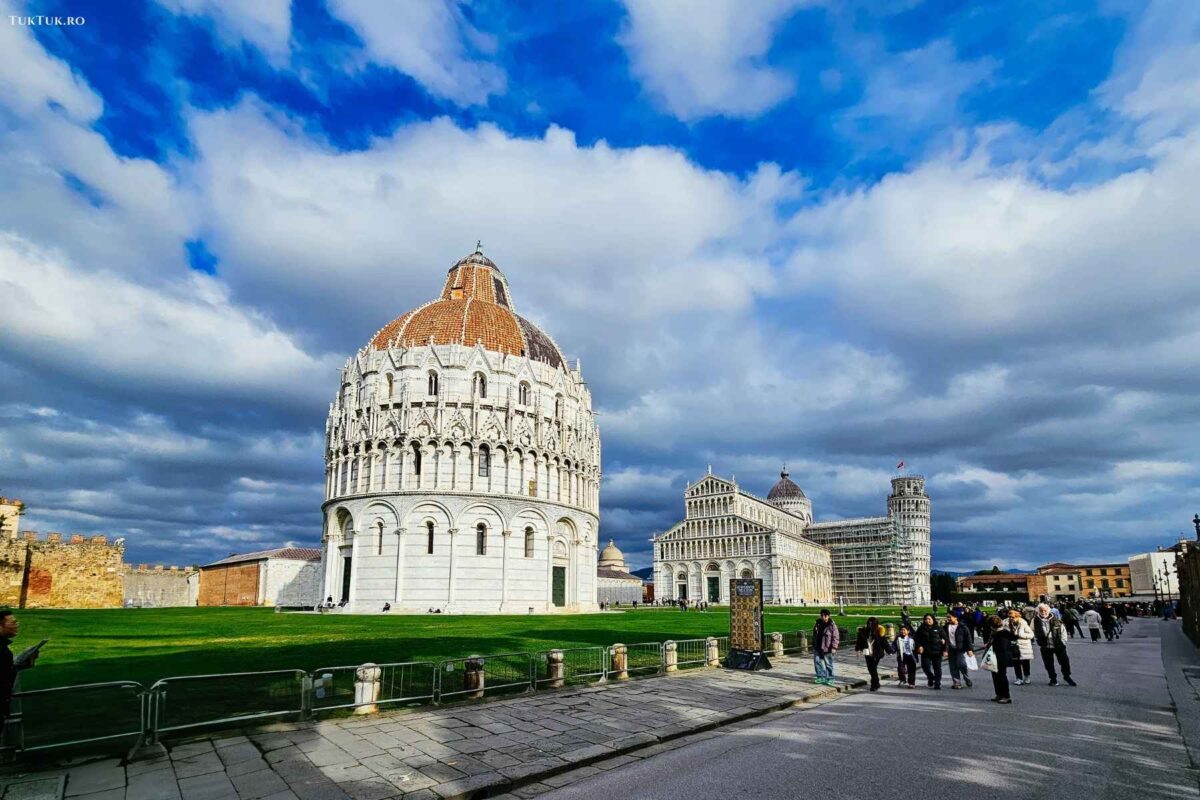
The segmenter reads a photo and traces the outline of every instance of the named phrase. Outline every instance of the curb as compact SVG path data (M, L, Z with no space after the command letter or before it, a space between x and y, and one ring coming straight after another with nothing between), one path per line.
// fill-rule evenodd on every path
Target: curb
M534 783L617 757L631 754L682 738L709 731L776 712L804 706L814 700L833 699L868 685L868 680L855 678L833 687L815 687L801 695L779 700L761 701L742 712L732 712L723 718L692 725L678 725L676 729L660 735L646 734L634 734L621 741L632 739L639 740L622 747L609 747L605 745L596 745L576 752L581 757L566 764L474 787L470 777L429 788L443 800L471 800L501 795ZM604 748L602 752L595 752L595 748ZM452 791L460 785L461 791Z

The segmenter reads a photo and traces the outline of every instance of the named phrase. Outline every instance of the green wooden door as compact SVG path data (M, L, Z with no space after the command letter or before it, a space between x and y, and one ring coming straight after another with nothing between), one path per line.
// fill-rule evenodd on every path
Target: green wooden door
M562 607L566 605L566 567L553 566L552 587L552 592L553 604L558 607Z

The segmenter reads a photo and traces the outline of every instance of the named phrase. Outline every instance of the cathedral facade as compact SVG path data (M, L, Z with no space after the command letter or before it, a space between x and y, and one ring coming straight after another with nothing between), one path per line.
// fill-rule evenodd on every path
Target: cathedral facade
M599 529L600 438L589 392L577 363L572 367L549 335L515 312L507 280L498 267L478 250L450 267L441 296L388 322L342 369L339 391L330 406L326 430L322 597L351 612L399 611L461 613L575 612L596 610L597 540Z
M893 477L886 516L813 523L812 503L784 469L765 500L741 490L736 482L708 474L685 489L685 520L653 539L655 586L661 598L727 603L730 577L763 578L765 602L777 604L828 604L842 598L850 604L925 604L929 603L930 507L922 476Z

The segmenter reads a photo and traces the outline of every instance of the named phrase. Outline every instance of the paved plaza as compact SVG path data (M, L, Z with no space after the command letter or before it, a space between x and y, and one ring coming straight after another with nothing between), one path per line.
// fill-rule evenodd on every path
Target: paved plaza
M811 660L799 656L778 661L773 671L751 673L702 668L671 675L414 712L395 712L310 723L279 724L247 731L169 744L169 756L125 765L115 758L69 768L9 777L3 800L60 797L65 782L65 796L74 800L365 800L468 797L481 792L546 791L559 783L564 772L574 780L663 752L701 731L716 736L723 726L801 703L815 706L841 696L839 691L862 685L863 669L847 664L838 689L814 685Z

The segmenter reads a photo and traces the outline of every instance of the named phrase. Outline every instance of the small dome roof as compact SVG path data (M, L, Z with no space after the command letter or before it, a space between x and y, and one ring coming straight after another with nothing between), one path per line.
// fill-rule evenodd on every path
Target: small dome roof
M791 499L804 499L805 495L798 485L790 480L788 471L785 466L780 474L780 479L770 490L767 497L768 501Z
M597 567L616 567L625 570L626 565L622 551L616 547L614 542L611 538L609 543L601 552Z
M566 369L566 361L558 347L546 333L513 310L507 280L497 266L480 252L476 251L459 260L450 269L440 297L397 318L377 332L370 343L373 348L383 350L396 346L409 347L429 344L458 344L470 347L480 342L487 349L524 357Z

